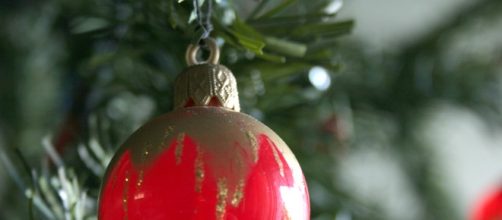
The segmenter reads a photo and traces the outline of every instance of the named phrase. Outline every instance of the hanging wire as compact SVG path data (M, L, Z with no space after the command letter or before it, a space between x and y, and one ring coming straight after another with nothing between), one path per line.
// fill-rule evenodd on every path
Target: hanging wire
M212 0L205 0L207 1L206 8L206 13L203 15L201 11L201 7L199 4L199 0L194 0L193 2L196 13L198 25L196 29L196 37L192 43L196 44L200 44L204 42L205 39L209 38L210 34L213 30L213 26L211 22L212 10Z

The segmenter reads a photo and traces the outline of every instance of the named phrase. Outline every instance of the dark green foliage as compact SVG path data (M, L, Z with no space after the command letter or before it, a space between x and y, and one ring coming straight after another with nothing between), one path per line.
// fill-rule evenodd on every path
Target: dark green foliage
M386 219L377 205L358 200L340 185L335 172L347 151L366 145L360 143L379 143L386 139L404 171L424 210L426 219L459 219L458 211L452 207L450 197L440 184L441 174L436 171L429 149L415 132L423 113L433 101L442 100L472 108L492 122L500 123L500 109L496 97L487 96L497 90L497 65L469 60L457 66L447 66L441 55L443 42L455 35L454 31L469 23L469 19L490 17L502 6L495 0L479 1L413 44L394 54L369 54L356 43L337 39L351 31L355 21L337 19L336 15L323 12L328 0L304 1L296 0L274 1L261 0L252 10L236 10L238 5L251 3L224 1L215 5L211 20L214 26L213 37L223 40L221 62L230 68L237 77L243 111L256 117L275 130L290 146L301 163L313 194L312 203L312 219L332 219L340 213L348 214L354 219ZM187 45L200 36L200 28L190 20L193 9L192 1L147 0L143 1L121 0L49 0L36 2L9 4L0 7L0 122L0 146L3 164L13 177L7 189L13 189L15 184L22 191L11 191L2 200L16 201L0 209L0 219L25 219L30 215L42 218L93 219L99 186L103 171L114 150L135 129L149 118L170 110L173 80L184 67L184 55ZM314 66L322 66L328 70L335 84L326 91L315 90L308 81L307 72ZM331 116L353 120L354 135L334 134L322 127ZM39 100L40 91L30 91L30 85L53 84L52 92L46 91L51 100ZM72 126L73 135L69 142L57 143L66 126ZM40 138L52 133L53 145L46 136L43 149L40 145ZM432 65L429 72L419 67L424 63ZM70 197L61 198L57 191L65 191ZM30 106L29 100L39 101Z

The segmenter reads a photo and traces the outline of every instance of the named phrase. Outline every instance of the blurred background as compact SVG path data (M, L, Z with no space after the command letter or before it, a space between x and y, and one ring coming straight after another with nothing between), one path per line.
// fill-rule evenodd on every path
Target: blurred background
M408 0L353 1L330 0L242 1L215 0L212 19L214 34L223 49L222 63L231 68L238 80L242 110L267 124L287 142L304 168L311 196L312 220L387 219L391 220L450 219L480 219L488 206L502 214L502 199L489 199L502 193L502 2L497 0L430 0L416 1ZM170 110L173 78L184 68L184 49L199 33L191 1L75 0L0 0L0 219L95 219L97 194L104 170L114 151L127 136L150 118ZM207 0L199 2L205 7Z

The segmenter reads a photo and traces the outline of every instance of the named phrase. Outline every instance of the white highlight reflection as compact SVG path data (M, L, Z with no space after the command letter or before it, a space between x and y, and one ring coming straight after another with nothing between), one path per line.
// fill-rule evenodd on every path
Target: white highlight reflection
M309 80L314 87L319 90L324 91L328 89L331 84L331 79L328 72L325 68L319 66L315 66L310 69L309 74Z

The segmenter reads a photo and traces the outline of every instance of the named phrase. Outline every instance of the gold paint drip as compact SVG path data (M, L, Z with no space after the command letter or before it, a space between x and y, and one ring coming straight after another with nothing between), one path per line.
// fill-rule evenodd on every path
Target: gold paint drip
M197 155L195 161L195 166L194 164L195 170L195 191L197 192L201 192L202 186L203 181L205 176L204 165L202 158L202 153L200 147L197 147Z
M282 161L280 160L279 153L278 153L276 148L274 144L270 143L271 147L273 152L274 158L276 162L279 167L280 171L280 175L283 177L285 176L284 171L284 169Z
M227 202L228 192L228 188L226 179L222 178L223 179L219 179L217 184L218 188L217 200L216 213L216 219L220 220L224 219L225 215L226 208Z
M238 183L238 185L237 185L231 201L231 205L235 207L237 207L243 198L244 196L244 179L241 178Z
M173 133L174 129L174 128L173 126L169 126L165 129L164 134L164 138L168 138Z
M149 143L148 142L144 148L144 151L141 158L141 167L139 172L139 176L138 180L136 184L138 188L142 185L144 177L144 165L145 161L147 161L149 153L149 149L152 148L152 145Z
M161 149L168 147L169 145L170 138L171 138L174 131L174 127L172 126L168 126L168 127L164 129L164 133L162 139L161 145L158 147Z
M138 187L142 187L141 186L143 182L144 174L144 170L142 169L141 171L140 169L139 176L137 184Z
M251 146L252 154L253 163L256 163L258 161L259 157L258 150L259 152L259 146L256 137L252 132L248 131L246 131L246 135L249 141Z
M181 163L181 158L182 156L184 143L183 142L185 138L185 133L181 132L183 133L179 133L177 139L177 144L175 149L175 153L176 163L177 165Z
M126 175L125 179L124 180L124 187L123 196L122 200L123 210L125 214L125 219L127 219L128 207L127 208L128 198L127 200L128 193L128 189L129 175L129 171L126 171L125 175Z

